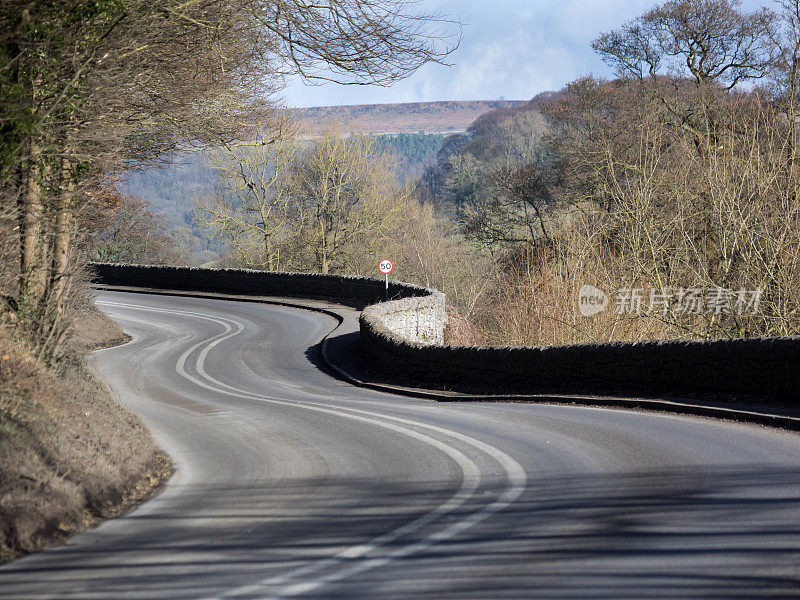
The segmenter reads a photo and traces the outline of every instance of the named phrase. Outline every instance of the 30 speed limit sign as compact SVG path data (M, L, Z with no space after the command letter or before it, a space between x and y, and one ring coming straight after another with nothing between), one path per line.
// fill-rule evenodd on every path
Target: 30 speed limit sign
M379 269L381 273L388 275L392 271L394 266L392 261L388 259L384 259L379 262Z

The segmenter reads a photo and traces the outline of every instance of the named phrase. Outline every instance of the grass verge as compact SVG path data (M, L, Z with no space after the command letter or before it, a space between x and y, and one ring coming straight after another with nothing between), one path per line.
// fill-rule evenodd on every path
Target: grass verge
M48 366L36 358L11 325L0 325L0 562L61 542L73 533L92 527L103 519L116 516L152 494L172 473L169 458L158 450L145 426L116 402L105 387L86 367L82 355L84 350L110 346L126 341L126 337L114 322L93 307L83 311L76 321L74 359L63 361L57 366Z

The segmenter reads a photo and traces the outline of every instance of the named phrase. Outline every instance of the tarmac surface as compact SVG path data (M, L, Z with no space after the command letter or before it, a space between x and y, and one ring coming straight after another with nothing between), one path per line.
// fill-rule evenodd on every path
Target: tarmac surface
M293 308L235 301L103 291L96 301L133 339L127 344L95 353L94 366L124 405L141 417L176 465L176 474L155 497L125 515L75 537L65 545L8 563L0 569L1 598L523 598L800 598L800 435L777 429L690 416L547 404L434 402L355 387L330 375L322 363L318 342L337 325L329 315Z

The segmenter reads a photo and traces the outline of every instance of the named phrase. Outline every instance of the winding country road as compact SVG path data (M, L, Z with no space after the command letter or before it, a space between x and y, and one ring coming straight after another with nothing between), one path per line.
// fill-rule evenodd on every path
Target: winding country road
M279 306L210 299L102 292L97 301L134 338L129 344L96 353L95 366L124 404L141 417L176 464L176 474L157 496L124 516L71 539L68 544L0 567L0 598L454 598L800 598L800 436L775 429L691 417L591 408L523 404L431 403L357 388L332 377L321 367L317 344L337 323L325 314Z

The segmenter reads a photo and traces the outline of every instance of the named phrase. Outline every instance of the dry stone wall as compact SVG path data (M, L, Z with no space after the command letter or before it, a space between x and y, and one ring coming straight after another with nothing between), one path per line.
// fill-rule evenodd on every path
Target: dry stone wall
M247 295L329 299L356 308L368 307L367 312L375 319L388 325L403 339L424 343L443 343L446 319L444 295L440 292L409 284L393 281L389 282L388 296L397 299L383 303L386 293L385 282L380 279L363 277L284 272L270 272L241 269L214 269L183 267L92 263L96 283L109 286L148 288L152 289Z
M377 304L368 307L363 311L361 319L361 329L378 328L391 332L400 339L416 342L424 345L444 343L444 331L446 323L445 298L443 293L431 290L430 294L425 296L405 298Z
M384 280L364 277L283 272L270 272L242 269L215 269L184 267L91 263L96 283L109 286L140 287L165 290L234 294L331 299L349 306L360 308L382 301L386 293ZM409 284L390 281L389 294L391 298L424 297L433 294L432 290Z
M800 401L800 337L699 341L665 341L625 342L544 347L449 346L442 345L446 318L443 293L399 282L390 282L390 302L382 302L385 293L383 280L369 278L295 273L278 273L229 269L222 270L130 265L94 264L98 284L248 295L325 298L363 309L360 318L361 353L374 364L421 382L457 389L464 386L481 386L496 393L617 393L640 395L711 393L727 396L753 396L781 403Z

